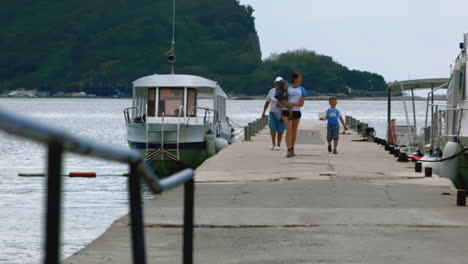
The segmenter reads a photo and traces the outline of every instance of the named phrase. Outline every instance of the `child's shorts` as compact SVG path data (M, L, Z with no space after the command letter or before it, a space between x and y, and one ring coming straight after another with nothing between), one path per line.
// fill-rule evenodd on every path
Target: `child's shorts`
M327 140L329 141L334 140L338 140L339 138L339 124L328 124L327 127Z

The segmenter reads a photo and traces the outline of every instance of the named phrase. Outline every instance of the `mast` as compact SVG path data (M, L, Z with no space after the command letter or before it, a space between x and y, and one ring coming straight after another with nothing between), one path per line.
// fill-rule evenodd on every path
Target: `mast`
M172 34L172 38L171 49L165 54L168 56L168 60L171 65L171 74L174 74L175 72L175 64L176 60L175 53L175 0L173 0L173 18L172 22L173 26Z

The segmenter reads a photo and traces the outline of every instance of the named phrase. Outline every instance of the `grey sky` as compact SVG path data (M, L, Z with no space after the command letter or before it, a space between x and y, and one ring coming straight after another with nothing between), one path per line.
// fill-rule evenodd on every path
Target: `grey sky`
M333 57L334 60L352 69L364 70L379 73L388 81L411 79L448 77L451 64L459 53L458 43L463 41L463 32L468 32L468 0L393 0L389 1L375 0L290 0L286 1L272 0L239 0L242 5L251 5L254 9L255 25L259 36L263 59L272 54L303 48Z

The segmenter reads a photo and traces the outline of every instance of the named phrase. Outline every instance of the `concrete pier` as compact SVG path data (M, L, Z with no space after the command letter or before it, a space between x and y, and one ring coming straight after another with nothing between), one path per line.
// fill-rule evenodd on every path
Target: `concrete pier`
M337 155L329 154L326 149L324 124L309 124L301 123L296 148L296 157L286 158L286 149L279 151L269 150L270 138L267 129L252 137L252 141L240 141L206 161L196 172L195 231L194 263L418 263L465 263L468 256L466 237L468 233L468 207L456 207L456 192L450 181L436 176L426 178L424 173L416 173L412 162L400 163L381 146L370 142L357 141L361 138L353 133L340 136L340 142ZM178 188L145 203L144 212L148 263L181 263L182 245L182 188ZM102 235L86 247L68 258L64 263L131 263L131 249L128 216L118 220Z

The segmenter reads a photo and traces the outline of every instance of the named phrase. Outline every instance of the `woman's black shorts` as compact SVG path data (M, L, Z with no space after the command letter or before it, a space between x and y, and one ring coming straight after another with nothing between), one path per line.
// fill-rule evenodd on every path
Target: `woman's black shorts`
M301 111L292 111L292 118L290 119L294 120L297 120L301 118ZM289 110L282 110L282 116L285 117L289 117Z

